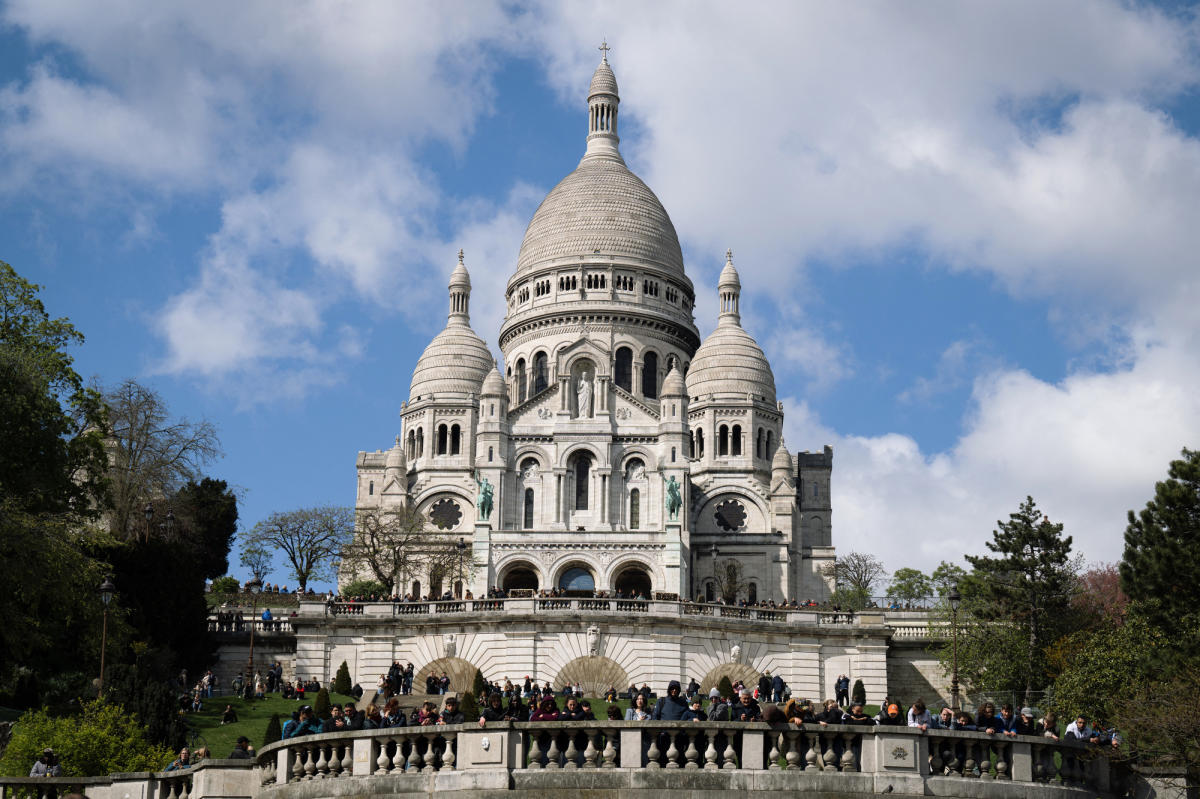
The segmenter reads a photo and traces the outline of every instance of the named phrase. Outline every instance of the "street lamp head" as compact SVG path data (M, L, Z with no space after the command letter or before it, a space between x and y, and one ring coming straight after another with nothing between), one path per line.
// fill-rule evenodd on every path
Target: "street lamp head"
M460 537L456 545L456 548L461 551L466 549L467 545L464 538Z
M715 542L711 545L710 552L713 558L717 557L719 553L719 547Z
M110 577L106 578L104 582L99 586L98 591L103 604L107 608L115 592L116 588Z
M261 592L263 584L261 580L255 575L247 584L247 590L251 593L256 595Z
M143 509L143 513L146 520L149 523L152 519L154 515L154 509L151 503L147 502Z
M961 602L962 597L958 589L957 583L951 589L948 598L952 611L957 612Z

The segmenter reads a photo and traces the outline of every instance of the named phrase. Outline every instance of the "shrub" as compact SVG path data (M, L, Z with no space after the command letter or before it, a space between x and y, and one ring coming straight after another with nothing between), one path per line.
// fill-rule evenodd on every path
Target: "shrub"
M343 661L338 669L332 686L334 692L343 695L350 695L353 686L348 669L347 661Z
M866 700L865 688L861 679L856 679L852 687L851 696L852 702L856 702L865 704Z
M383 584L375 580L365 579L358 579L347 584L340 589L341 596L349 598L357 597L365 599L373 597L387 597L390 593Z
M723 698L728 699L732 699L734 695L734 691L732 683L728 676L722 676L719 681L718 686L718 690Z
M102 776L117 772L158 771L171 761L172 752L166 747L149 742L140 720L120 706L101 700L84 702L80 715L52 718L46 708L27 711L18 721L0 764L0 774L7 776L27 776L31 765L46 747L53 748L60 759L64 776Z
M331 715L330 708L331 707L329 693L327 689L322 687L318 692L313 704L313 710L316 717L322 720L328 719Z
M269 721L265 731L262 743L263 747L282 739L282 731L280 717L278 713L274 713Z
M476 668L470 691L476 697L482 696L485 692L486 682L480 670Z
M459 702L460 708L464 716L465 722L470 722L478 720L480 712L474 692L468 691L462 694Z
M213 580L212 585L212 593L239 593L241 589L240 581L235 577L231 576L222 576Z

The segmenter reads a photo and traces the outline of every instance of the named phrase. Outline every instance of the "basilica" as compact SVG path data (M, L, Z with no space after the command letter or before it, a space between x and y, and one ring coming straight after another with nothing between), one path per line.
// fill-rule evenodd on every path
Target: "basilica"
M586 150L577 167L546 196L529 223L506 291L507 313L498 335L504 370L470 324L471 282L462 252L449 281L449 313L445 328L429 343L414 368L408 400L401 405L403 430L392 449L358 453L356 506L360 510L406 507L421 511L431 528L468 552L472 566L460 579L435 573L407 575L398 593L481 595L490 587L709 599L732 594L749 601L824 599L830 590L823 569L833 561L830 489L832 451L790 453L782 437L783 414L770 365L740 316L741 281L730 252L718 279L719 307L715 330L702 342L693 317L695 296L672 221L654 193L628 168L618 149L618 86L605 52L588 88Z

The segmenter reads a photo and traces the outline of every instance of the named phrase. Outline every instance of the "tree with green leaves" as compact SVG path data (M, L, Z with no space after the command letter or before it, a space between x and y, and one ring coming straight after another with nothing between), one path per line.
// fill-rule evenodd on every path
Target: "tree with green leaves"
M932 592L932 581L929 576L917 569L905 567L896 570L892 576L891 582L887 590L888 596L902 602L913 602L929 596Z
M281 721L279 713L273 713L266 727L261 745L264 747L275 742L282 740L282 732Z
M268 518L257 523L251 531L243 537L244 547L257 546L269 551L278 550L284 553L302 593L310 581L331 578L336 574L336 558L350 542L354 532L355 515L352 509L344 507L326 506L273 513Z
M948 596L953 589L963 581L967 574L966 570L955 564L942 560L930 575L931 584L939 597Z
M1049 681L1048 646L1068 631L1070 603L1075 590L1077 567L1071 556L1071 536L1063 536L1063 525L1045 517L1029 496L1007 522L1000 521L986 546L994 555L966 556L973 570L961 583L962 610L959 614L958 674L978 689L1024 691L1026 704L1032 702L1033 692L1045 688ZM950 647L947 643L941 662L949 673Z
M313 710L315 717L323 721L331 717L331 702L328 690L324 687L320 687L313 704Z
M865 704L866 700L866 696L865 687L861 679L856 679L853 685L851 693L851 701L855 703Z
M1139 613L1133 612L1122 621L1112 620L1097 629L1085 629L1067 635L1051 648L1052 665L1060 670L1055 678L1052 707L1061 717L1072 718L1081 714L1091 719L1112 720L1120 700L1137 695L1153 670L1152 661L1154 650L1171 646L1163 631L1151 625Z
M333 683L333 691L338 694L349 695L352 689L352 682L347 662L343 660L337 671Z
M1168 479L1157 483L1154 496L1140 513L1129 511L1123 558L1119 566L1122 590L1136 603L1141 605L1150 622L1166 632L1178 654L1190 657L1200 653L1200 644L1190 632L1196 628L1200 615L1193 597L1200 580L1200 452L1184 448L1181 459L1173 460L1168 467Z

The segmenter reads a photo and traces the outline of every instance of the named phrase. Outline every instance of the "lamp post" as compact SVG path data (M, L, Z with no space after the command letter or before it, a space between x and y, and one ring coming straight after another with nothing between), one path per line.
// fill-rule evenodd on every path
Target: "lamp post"
M105 663L108 607L115 592L115 586L109 577L99 586L98 590L103 606L102 639L100 657L100 672L98 684L98 698L102 697Z
M458 585L457 598L461 600L465 594L463 582L464 581L463 570L463 554L467 547L464 537L460 537L455 546L457 551L458 561Z
M957 614L962 597L958 590L957 583L951 589L948 598L952 612L952 677L951 688L952 710L959 711L959 687L957 667Z
M717 560L719 553L719 548L715 540L710 547L710 552L712 563L713 585L713 601L716 601L718 589L717 580Z
M250 621L250 630L249 653L247 673L247 683L251 683L253 679L254 632L257 621L257 597L262 588L262 581L255 575L247 584L247 588L252 596L252 615ZM255 686L251 685L251 695L253 695Z
M146 523L146 532L145 538L148 543L150 537L151 525L154 514L154 510L153 505L149 502L147 502L143 509L143 513Z

